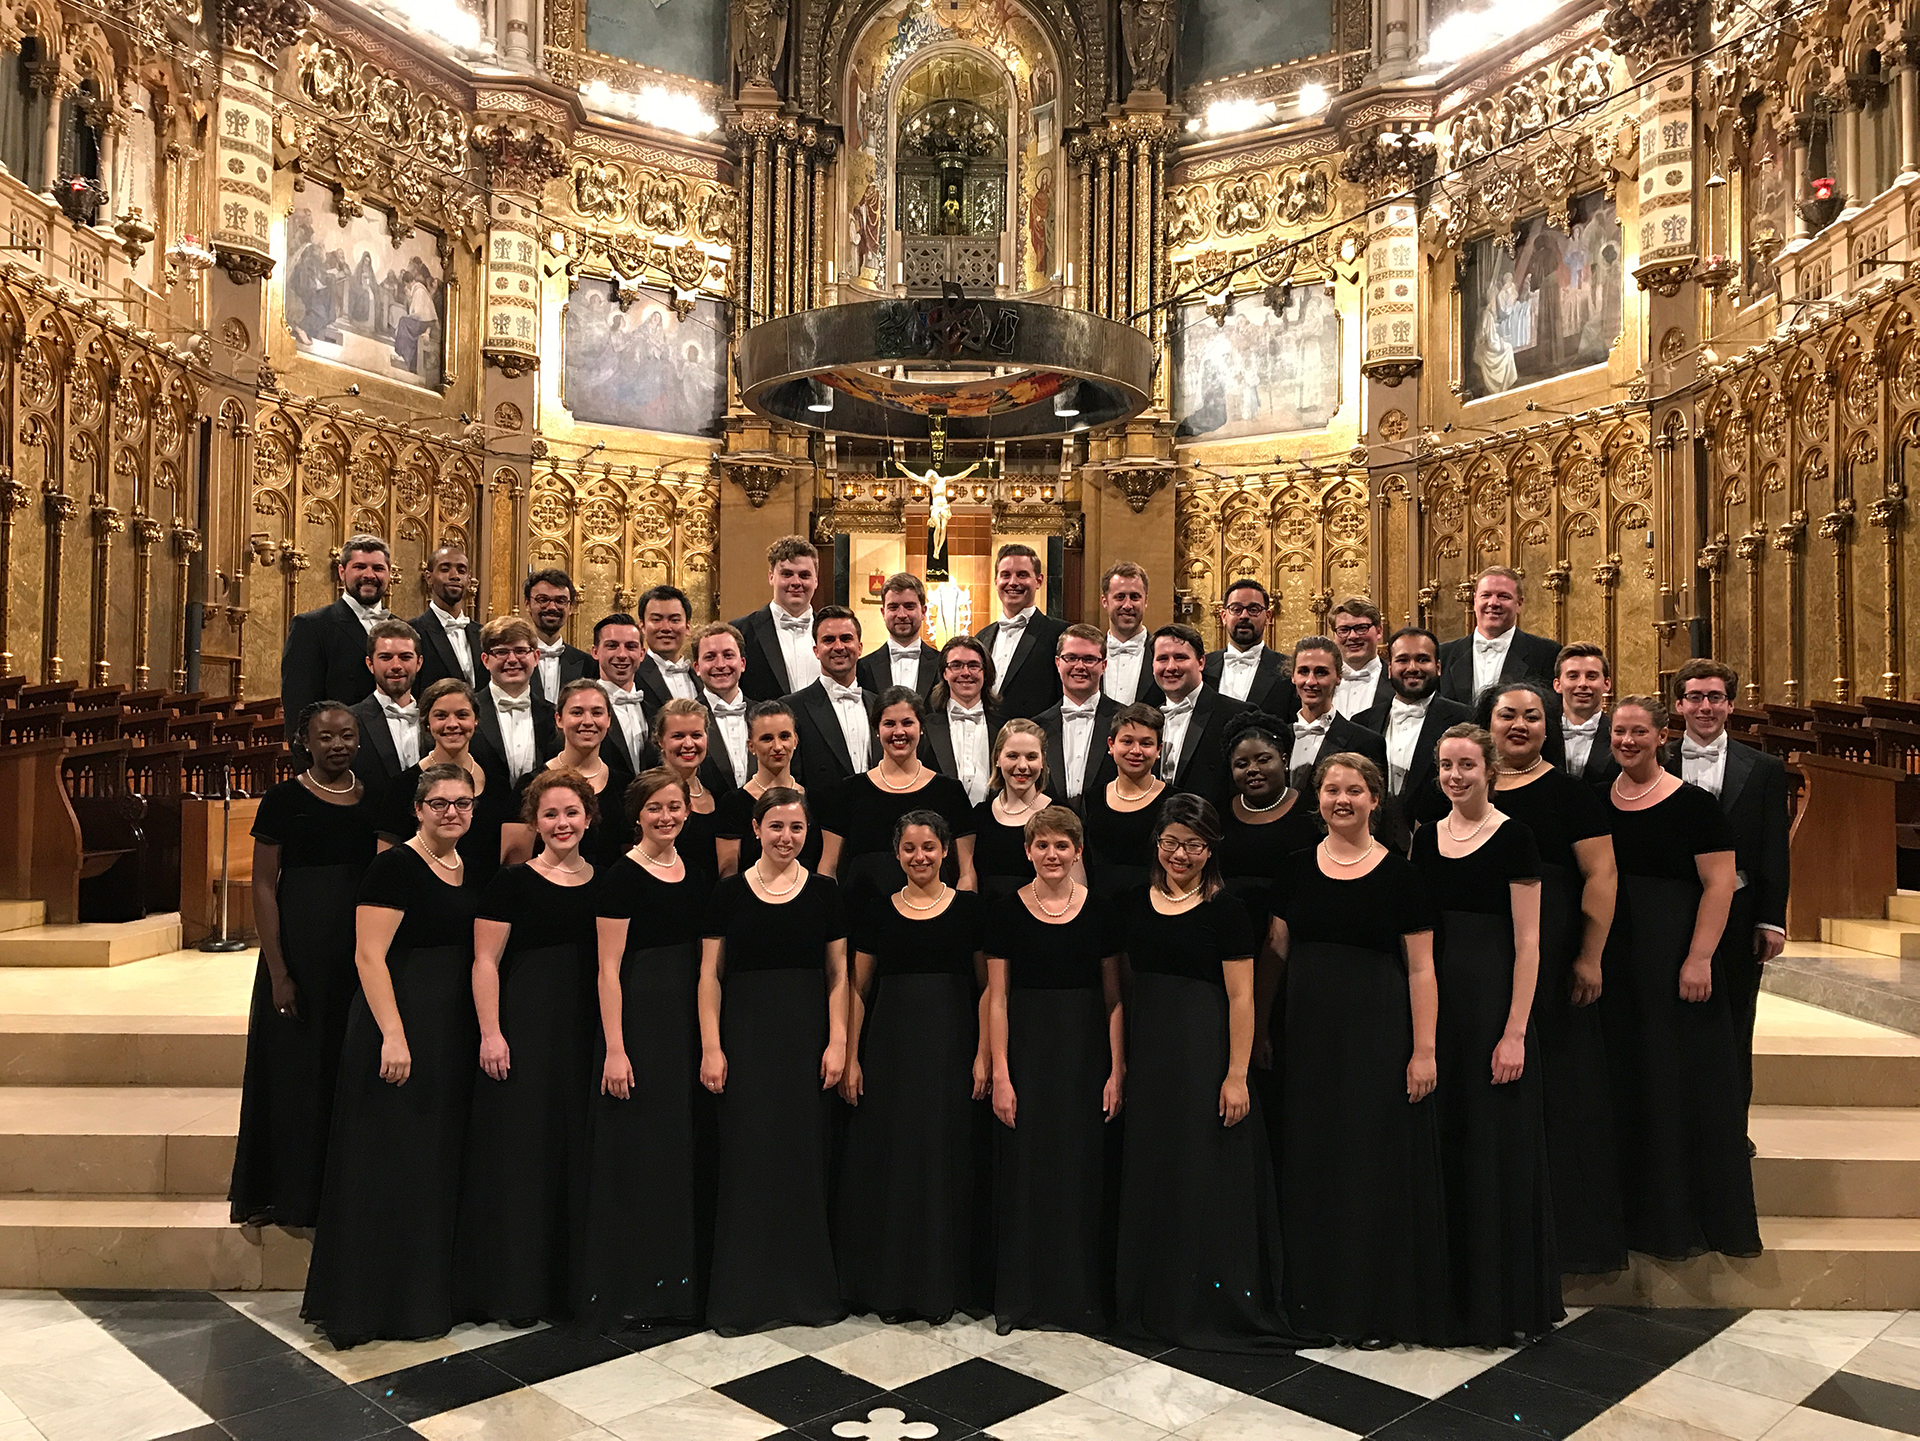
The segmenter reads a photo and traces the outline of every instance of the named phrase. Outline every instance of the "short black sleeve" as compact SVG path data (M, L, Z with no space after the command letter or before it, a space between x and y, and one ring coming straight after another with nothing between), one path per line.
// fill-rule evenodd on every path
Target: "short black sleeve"
M476 913L479 918L510 925L528 914L528 905L533 893L530 883L535 877L529 866L523 864L502 868L486 885L481 893Z
M949 777L935 777L926 790L935 797L935 806L948 825L952 835L956 838L974 835L976 826L974 809L963 785Z
M411 901L416 900L419 881L416 854L405 846L399 846L377 855L363 877L358 897L359 904L405 911Z
M1246 905L1231 893L1223 892L1204 904L1211 910L1219 960L1225 961L1249 958L1255 954L1257 942L1253 920Z
M756 798L743 788L734 788L717 796L713 816L714 832L717 839L740 841L751 833L751 813Z
M1681 801L1680 826L1681 836L1692 854L1697 855L1736 850L1736 842L1732 827L1717 798L1703 789L1683 783L1676 796Z
M1388 857L1378 869L1384 871L1392 867L1394 910L1397 930L1401 936L1436 929L1439 909L1428 883L1410 863L1396 854Z
M254 838L270 844L280 845L285 843L293 816L294 798L288 791L285 783L270 788L261 798L250 833Z
M753 897L744 876L737 874L719 881L709 900L703 925L703 935L708 938L725 938L734 910L745 900L751 901Z
M1541 878L1541 861L1538 847L1529 828L1522 823L1510 822L1500 826L1491 841L1500 847L1498 857L1509 883L1536 880Z

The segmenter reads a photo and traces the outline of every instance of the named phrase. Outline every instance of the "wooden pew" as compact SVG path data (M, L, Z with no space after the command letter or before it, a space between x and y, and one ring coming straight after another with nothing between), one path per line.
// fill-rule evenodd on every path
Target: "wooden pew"
M171 741L131 747L126 757L128 790L140 797L145 807L145 902L148 913L179 910L181 898L184 761L191 748L183 741Z
M62 781L61 762L67 747L56 737L0 746L0 831L8 840L0 846L0 897L15 900L41 900L49 924L69 924L78 921L82 842L80 826Z
M1882 917L1887 897L1896 889L1895 826L1895 789L1904 773L1886 767L1867 765L1805 750L1788 762L1804 778L1804 795L1790 833L1791 878L1786 931L1791 940L1819 940L1821 917Z
M146 912L144 802L127 787L127 757L132 745L123 739L105 743L67 748L59 761L63 780L82 838L78 886L81 921L116 922L140 919Z

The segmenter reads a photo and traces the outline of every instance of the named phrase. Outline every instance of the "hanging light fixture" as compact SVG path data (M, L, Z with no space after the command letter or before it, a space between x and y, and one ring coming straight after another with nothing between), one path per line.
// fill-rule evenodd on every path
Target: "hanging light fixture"
M1080 412L1077 401L1078 381L1065 383L1056 393L1053 399L1053 411L1056 417L1066 419L1078 416Z
M834 390L824 382L816 378L809 378L808 383L810 397L807 407L809 411L817 413L828 413L834 409Z

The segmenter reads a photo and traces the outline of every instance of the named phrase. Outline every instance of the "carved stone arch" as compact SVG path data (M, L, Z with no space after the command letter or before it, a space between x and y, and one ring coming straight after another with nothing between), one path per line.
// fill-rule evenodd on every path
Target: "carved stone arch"
M1848 76L1864 74L1866 56L1886 43L1884 12L1877 6L1862 7L1850 16L1843 34L1839 51L1840 65Z
M1619 507L1614 514L1612 528L1612 544L1617 549L1622 546L1624 535L1648 531L1653 525L1652 512L1648 505L1636 502Z
M64 30L62 49L63 65L70 65L74 80L93 78L98 82L101 99L110 99L117 66L111 43L102 27L95 22L69 23Z

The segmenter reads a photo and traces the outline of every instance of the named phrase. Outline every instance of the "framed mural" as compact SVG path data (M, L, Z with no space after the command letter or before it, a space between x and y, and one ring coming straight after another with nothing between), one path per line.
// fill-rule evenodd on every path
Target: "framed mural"
M389 230L387 212L369 204L360 215L343 220L335 214L330 192L318 185L295 194L288 224L284 296L285 322L301 355L345 365L368 375L436 391L443 386L447 335L447 278L437 235L422 230L396 243Z
M688 435L716 435L726 404L726 332L719 302L702 298L684 319L662 300L644 292L622 310L611 282L583 282L567 307L564 328L564 402L577 421Z
M1570 203L1567 232L1549 226L1543 213L1520 222L1510 245L1491 235L1470 243L1463 259L1460 279L1463 379L1469 397L1490 396L1606 361L1621 330L1624 274L1621 232L1615 203L1598 191Z
M1277 309L1256 296L1239 296L1222 325L1198 302L1180 308L1173 338L1172 411L1180 437L1219 439L1320 429L1330 422L1339 406L1341 319L1332 296L1318 284L1295 286Z
M1742 180L1742 213L1744 273L1741 303L1749 306L1775 294L1778 289L1777 256L1791 233L1785 159L1771 123L1756 126Z

